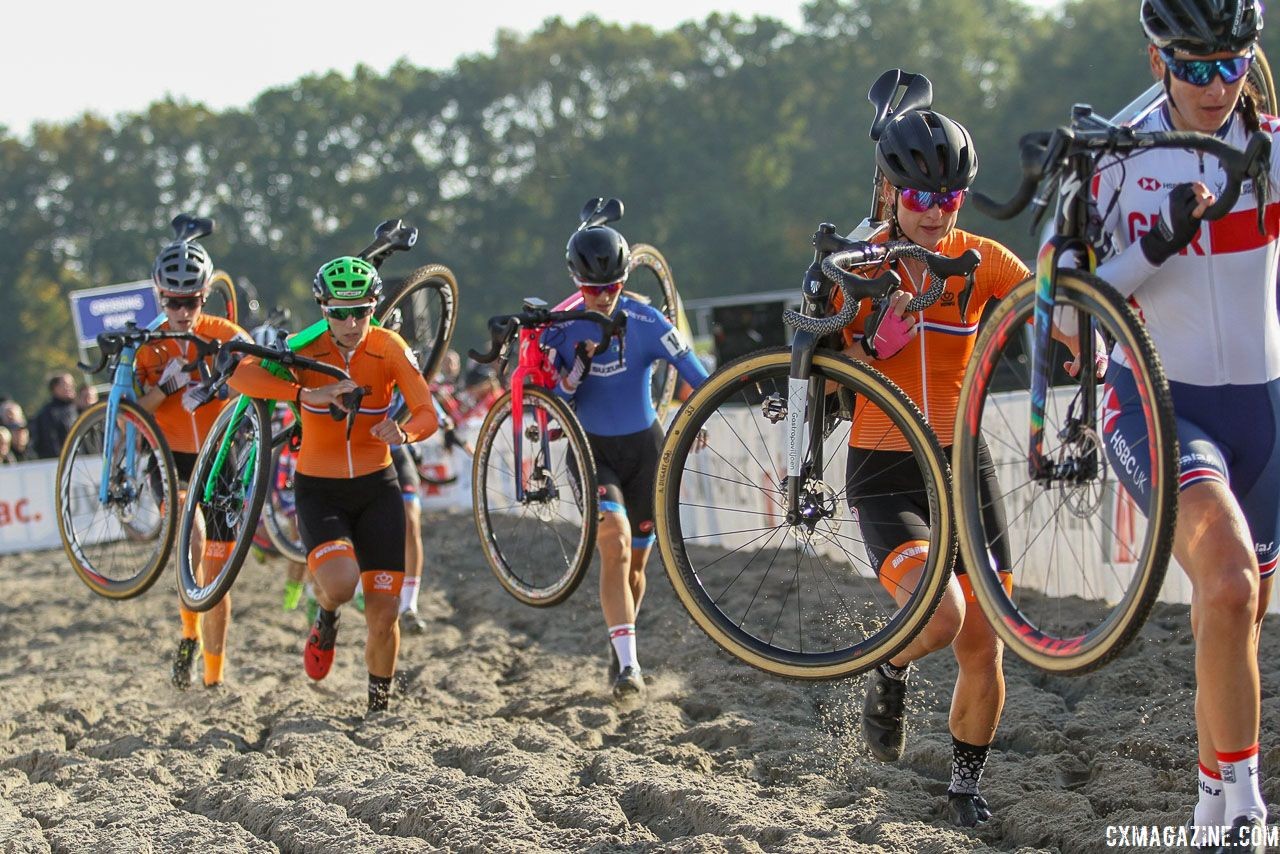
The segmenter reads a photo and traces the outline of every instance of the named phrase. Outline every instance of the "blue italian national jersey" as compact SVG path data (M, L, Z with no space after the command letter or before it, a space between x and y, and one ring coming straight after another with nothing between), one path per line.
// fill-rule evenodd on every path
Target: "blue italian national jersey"
M573 395L569 396L557 385L558 394L573 399L577 416L588 433L607 436L626 435L646 430L657 418L651 397L653 363L661 360L674 365L683 380L696 389L707 379L708 374L684 337L657 308L623 295L616 309L627 314L625 346L620 354L617 338L610 339L609 349L596 352L590 370ZM601 328L591 321L577 320L549 329L542 340L554 350L553 364L563 372L572 365L575 346L580 340L599 342Z

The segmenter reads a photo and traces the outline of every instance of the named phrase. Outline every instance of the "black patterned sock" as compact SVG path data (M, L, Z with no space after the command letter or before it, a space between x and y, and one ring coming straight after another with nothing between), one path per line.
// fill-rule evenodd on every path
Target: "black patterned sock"
M889 662L884 662L880 667L881 672L889 678L901 681L905 681L911 669L911 663L909 662L904 666L898 667Z
M380 677L370 674L368 682L368 711L384 711L388 709L392 677Z
M952 775L949 793L977 795L979 784L990 749L990 744L981 746L968 744L953 737L953 752Z

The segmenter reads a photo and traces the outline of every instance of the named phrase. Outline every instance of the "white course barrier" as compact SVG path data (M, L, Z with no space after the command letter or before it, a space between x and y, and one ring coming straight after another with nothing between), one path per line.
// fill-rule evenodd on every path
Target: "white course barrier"
M0 554L55 548L61 547L55 512L54 484L58 460L40 460L0 466Z

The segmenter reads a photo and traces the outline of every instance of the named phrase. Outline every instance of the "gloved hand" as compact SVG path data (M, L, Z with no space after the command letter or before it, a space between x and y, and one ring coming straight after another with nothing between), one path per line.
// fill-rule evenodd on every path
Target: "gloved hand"
M197 384L190 387L184 394L181 402L184 409L188 412L193 412L211 400L214 395L213 390L204 384Z
M174 357L166 365L157 385L166 396L170 396L184 389L188 385L189 377L183 369L183 361Z
M1201 219L1193 214L1202 201L1196 197L1194 185L1187 183L1182 183L1175 186L1162 203L1160 211L1151 229L1139 241L1144 255L1151 264L1159 266L1190 244L1199 232Z
M863 347L871 357L878 359L888 359L903 349L917 334L915 316L906 314L906 308L912 296L904 291L896 291L890 298L874 308L864 327Z
M562 378L561 385L567 393L574 393L590 370L594 355L594 348L584 341L579 341L575 346L573 362L567 374Z

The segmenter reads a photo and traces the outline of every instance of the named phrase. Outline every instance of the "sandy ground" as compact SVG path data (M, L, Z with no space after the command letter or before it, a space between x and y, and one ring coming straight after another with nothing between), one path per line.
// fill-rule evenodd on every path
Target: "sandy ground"
M606 690L606 642L592 578L561 608L537 612L508 599L488 573L467 517L428 516L427 635L405 638L401 653L402 685L390 712L364 720L363 624L354 610L344 614L334 672L321 684L310 683L300 666L305 617L280 611L281 563L249 563L236 587L227 688L177 693L168 682L169 658L179 636L175 595L164 582L136 601L115 604L93 597L55 552L0 558L0 850L10 852L155 851L351 852L470 851L839 851L1104 850L1106 825L1185 823L1194 795L1191 644L1185 607L1160 607L1136 647L1101 673L1070 680L1043 677L1016 662L1008 663L1009 699L983 785L997 818L977 832L956 830L941 821L951 753L945 722L955 664L948 653L933 656L914 675L908 752L897 766L880 764L864 752L857 729L863 682L797 684L758 673L722 654L686 617L656 564L640 623L641 658L652 685L647 705L619 711ZM1275 696L1280 637L1264 640L1263 788L1272 805L1280 801L1279 700Z

